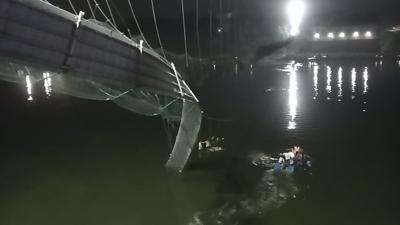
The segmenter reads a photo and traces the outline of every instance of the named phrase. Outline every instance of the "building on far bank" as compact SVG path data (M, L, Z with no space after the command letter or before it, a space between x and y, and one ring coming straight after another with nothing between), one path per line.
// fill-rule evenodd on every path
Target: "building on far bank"
M310 28L302 33L298 38L294 40L288 51L289 56L299 57L325 56L330 57L374 57L378 54L384 53L382 38L385 30L377 26L339 26L331 27L327 26L323 27L323 26Z

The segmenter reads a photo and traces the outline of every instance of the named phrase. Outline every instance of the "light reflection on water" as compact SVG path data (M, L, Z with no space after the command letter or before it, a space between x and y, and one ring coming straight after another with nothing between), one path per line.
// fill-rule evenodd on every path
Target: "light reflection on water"
M363 74L364 86L363 93L364 95L367 94L368 90L368 84L369 74L368 67L365 67L364 70Z
M312 72L313 76L312 80L313 84L313 99L317 100L320 94L320 90L324 90L326 97L324 100L331 101L331 95L335 93L338 102L342 102L347 93L343 88L348 87L345 83L346 79L350 81L350 86L351 99L356 99L358 92L357 85L363 85L359 92L366 96L369 90L369 69L367 65L363 67L362 77L357 76L362 74L357 72L357 66L347 67L340 65L335 66L331 65L323 65L313 62L315 63L308 63L307 71ZM302 90L299 87L299 71L300 65L293 62L281 71L288 73L289 77L288 99L289 107L288 112L289 120L287 129L294 130L298 128L298 123L296 119L298 115L299 105L299 94L303 94ZM320 86L320 80L326 81L326 87L322 88ZM320 73L321 66L325 68L327 72ZM367 100L365 98L363 105L363 109L367 105ZM337 69L337 75L333 75L333 71ZM363 83L359 83L357 79L362 79ZM327 76L321 78L321 74ZM333 87L338 87L334 89Z
M358 99L362 101L362 106L359 110L363 112L366 112L368 93L370 88L369 84L370 78L370 67L366 65L361 66L356 64L352 65L340 64L329 64L313 62L308 64L305 70L298 71L299 67L298 64L293 63L284 70L280 70L289 74L288 103L288 120L289 120L287 129L291 130L300 129L299 125L302 115L299 115L299 108L302 108L299 104L299 98L306 97L307 90L302 89L306 86L302 85L303 82L299 83L301 78L303 80L303 73L307 73L313 75L309 82L312 82L312 95L312 100L325 101L329 101L332 99L332 95L336 96L338 102L346 101L347 98L354 100ZM326 71L321 72L323 67ZM371 62L373 67L373 62Z
M45 95L49 97L51 96L53 91L52 84L52 80L50 72L46 72L42 73L41 77L39 76L35 76L35 75L28 72L25 76L24 82L25 84L27 96L28 96L27 101L34 101L34 97L33 88L35 88L39 90L35 91L35 94L39 94L39 92L43 90L39 88L36 84L36 83L44 81L43 82L43 86ZM18 71L20 77L24 76L24 71Z
M356 89L356 83L357 75L356 77L357 73L356 68L352 68L351 73L351 83L352 99L356 98L355 97Z
M326 67L327 73L327 83L326 90L329 96L330 93L331 95L332 89L332 85L331 87L332 79L332 70L330 66L328 66ZM330 98L328 95L327 100L330 100Z
M344 97L345 93L343 86L344 86L344 77L347 73L343 66L339 65L337 72L337 95L338 101L342 101L342 97ZM357 86L358 84L357 79L358 79L357 75L358 73L356 67L351 67L350 76L351 98L355 100L357 93ZM332 85L334 82L332 78L332 66L327 65L326 68L326 83L327 85L325 89L327 96L328 94L327 100L330 100L329 94L333 93ZM319 65L315 64L313 67L313 99L317 99L318 94L319 76ZM362 93L364 95L368 94L369 88L369 67L365 66L362 73L363 84Z
M289 64L287 68L289 72L290 81L289 86L289 111L290 119L288 127L289 131L290 130L296 129L296 124L295 119L297 114L298 98L298 89L297 74L298 68L302 65L293 63L290 66Z
M43 77L45 92L47 96L51 96L52 88L52 80L50 76L50 73L48 72L44 73L43 72Z
M27 98L28 101L33 101L32 92L32 82L30 76L31 75L27 75L25 76L26 88L28 96L28 100Z
M314 98L315 100L318 96L318 81L319 65L316 63L315 62L313 69L313 75L314 75L313 79L314 93Z
M343 71L342 67L339 67L338 72L338 91L337 98L338 96L338 101L341 101L341 99L343 96Z

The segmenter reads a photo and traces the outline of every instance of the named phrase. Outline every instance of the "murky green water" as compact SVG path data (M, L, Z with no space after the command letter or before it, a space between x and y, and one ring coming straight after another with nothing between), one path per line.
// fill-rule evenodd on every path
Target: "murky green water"
M33 87L34 101L28 102L25 87L1 82L0 97L1 108L0 181L0 224L26 225L31 224L136 224L140 225L169 224L237 224L245 225L260 224L273 225L294 224L398 224L397 216L400 184L398 180L399 163L398 142L400 121L399 117L400 69L397 62L389 60L381 62L354 60L298 65L297 71L291 67L285 71L285 65L273 66L263 62L255 67L252 75L244 68L240 68L237 75L228 73L223 76L217 71L204 88L198 90L206 118L201 131L201 139L213 136L224 137L226 150L219 152L201 154L194 152L191 163L183 174L177 175L166 170L164 166L170 152L161 119L138 116L111 103L87 101L54 94L50 98L40 94L42 88ZM299 144L313 159L312 173L291 175L273 174L251 164L250 156L260 152L274 154Z

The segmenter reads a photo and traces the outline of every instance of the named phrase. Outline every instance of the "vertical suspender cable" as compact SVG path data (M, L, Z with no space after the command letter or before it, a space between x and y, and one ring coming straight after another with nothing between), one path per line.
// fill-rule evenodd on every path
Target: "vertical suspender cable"
M213 17L213 0L210 0L209 3L209 8L210 6L209 13L209 55L212 51L212 47L213 31L213 21L212 23Z
M128 0L128 2L130 9L131 12L137 27L139 31L142 38L149 48L150 46L144 35L144 33L143 33L139 23L137 19L136 14L134 12L132 5L131 0Z
M94 12L94 14L95 16L98 9L98 7L99 7L97 3L95 1L95 6L93 10Z
M199 23L199 0L196 0L196 28L197 44L198 52L198 56L201 62L201 51L200 40Z
M171 150L173 149L172 140L171 134L169 126L168 121L164 121L167 119L164 119L162 116L161 119L163 124L164 130L166 133L168 141L168 145Z
M92 18L96 19L94 11L91 4L89 0L86 0L89 7L90 11L92 15Z
M114 26L117 27L115 19L112 12L111 8L109 4L109 2L110 1L106 0L106 2L109 12L111 16L112 21Z
M158 39L162 53L165 59L166 59L166 54L165 54L163 46L161 41L160 34L158 28L157 21L155 13L154 4L153 0L151 0L151 5L152 9L153 17L154 22L156 31L158 38Z
M112 27L114 29L117 31L118 31L117 27L112 23L104 12L101 8L97 1L96 0L92 0L95 2L96 6L96 8L98 8L100 12L105 18L107 21Z
M222 28L222 21L223 17L222 12L222 4L223 6L222 0L219 0L219 28Z
M68 0L69 3L75 14L76 16L77 14L77 12L72 2L70 1L72 0Z
M211 31L213 31L212 27L213 23L212 24L213 12L213 0L210 0L210 4L209 17L209 30L210 40L212 40L213 32Z
M222 28L223 22L223 4L222 0L219 0L219 28L222 33L223 31L223 26ZM222 54L223 50L223 36L221 32L219 35L220 44L219 42L220 52L219 54Z
M115 11L117 16L122 24L126 30L129 30L129 27L124 17L121 13L114 1L115 0L110 0L110 5L112 9L113 7Z
M185 52L186 66L187 67L189 66L188 57L187 44L186 29L185 16L184 3L183 1L185 0L181 0L182 13L183 23L184 39Z

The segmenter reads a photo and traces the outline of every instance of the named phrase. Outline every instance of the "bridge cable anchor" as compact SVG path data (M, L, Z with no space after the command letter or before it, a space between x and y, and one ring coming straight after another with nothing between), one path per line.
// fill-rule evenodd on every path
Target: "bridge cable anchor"
M85 14L85 12L81 11L80 11L78 15L75 16L76 22L76 28L79 28L80 24L82 20L82 18Z
M143 53L143 45L144 41L142 40L140 40L140 45L139 49L141 54ZM173 63L172 64L173 66Z

